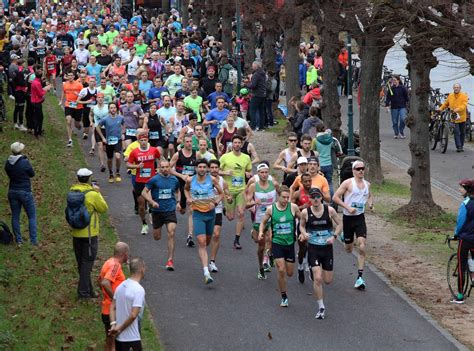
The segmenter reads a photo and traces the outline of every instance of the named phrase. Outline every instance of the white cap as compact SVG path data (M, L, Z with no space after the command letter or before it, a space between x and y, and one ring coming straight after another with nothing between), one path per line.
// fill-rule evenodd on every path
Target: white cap
M23 143L19 142L15 142L11 144L11 151L15 154L20 154L23 150L25 147L25 145Z
M92 175L93 173L92 171L86 168L82 168L77 171L77 176L84 177L88 177Z
M147 65L151 63L150 62L148 59L145 59L143 62L143 64Z
M297 165L303 164L307 164L308 162L307 158L303 156L300 156L297 160Z
M260 163L257 167L257 171L259 171L265 169L269 169L269 166L265 163Z

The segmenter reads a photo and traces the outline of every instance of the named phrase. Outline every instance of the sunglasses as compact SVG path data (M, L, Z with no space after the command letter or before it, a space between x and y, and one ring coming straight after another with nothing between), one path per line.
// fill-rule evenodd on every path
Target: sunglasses
M365 169L365 167L359 167L354 169L357 171L364 171Z
M314 199L320 199L323 197L321 195L317 194L316 195L312 195L311 198Z
M297 139L288 139L289 142L297 142Z

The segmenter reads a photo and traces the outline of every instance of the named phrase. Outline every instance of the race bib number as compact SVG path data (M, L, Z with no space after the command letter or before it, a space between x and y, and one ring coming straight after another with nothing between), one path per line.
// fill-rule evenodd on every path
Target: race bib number
M159 189L158 198L160 200L171 199L172 197L172 190L170 189Z
M111 145L115 145L118 144L119 138L114 136L108 136L107 139L107 144Z
M195 171L195 167L193 166L189 166L185 165L184 167L183 165L183 170L182 174L185 175L194 175Z
M291 231L291 224L289 223L277 223L275 226L275 234L280 235L285 235L292 234Z
M231 185L235 187L240 187L244 185L244 178L241 176L233 176L231 180Z
M332 233L328 230L323 230L321 231L314 231L310 232L310 243L320 245L325 245L327 244L327 240L331 237Z
M149 139L151 139L156 140L160 138L159 132L157 131L150 131L149 134Z
M144 178L148 178L151 177L152 169L150 168L141 168L140 171L140 177Z
M136 135L136 129L128 129L127 127L126 132L126 136L130 136L135 137Z
M78 105L77 102L69 102L69 107L72 108L77 108Z
M363 212L364 212L365 208L365 203L352 202L351 205L351 207L356 208L358 211Z
M267 208L267 206L260 206L260 211L261 213L265 213Z

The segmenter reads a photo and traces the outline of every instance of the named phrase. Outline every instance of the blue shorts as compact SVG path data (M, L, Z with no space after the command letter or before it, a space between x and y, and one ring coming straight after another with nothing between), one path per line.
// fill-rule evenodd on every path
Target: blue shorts
M194 232L196 236L203 235L211 236L213 233L215 221L215 210L207 212L201 212L194 210L192 214L193 224L194 228Z

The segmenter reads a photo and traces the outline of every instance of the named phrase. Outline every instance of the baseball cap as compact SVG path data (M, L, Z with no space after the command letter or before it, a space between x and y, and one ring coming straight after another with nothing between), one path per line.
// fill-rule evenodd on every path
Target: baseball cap
M352 165L352 169L354 169L361 166L364 166L364 163L361 161L360 160L356 160Z
M312 198L318 197L319 194L319 197L323 197L321 196L323 195L321 190L320 189L315 187L316 188L311 188L309 191L309 196Z
M300 156L297 160L297 165L303 164L307 164L308 163L308 159L306 157L302 156Z
M10 57L11 60L19 59L20 57L18 55L14 54L13 53Z
M15 142L11 144L11 150L14 154L18 154L22 152L22 151L25 147L25 145L23 143L19 142Z
M84 177L88 177L92 175L93 173L92 171L86 168L82 168L77 171L77 176Z
M314 156L310 156L307 160L308 160L308 163L315 162L313 163L318 163L319 165L319 160L318 158Z

